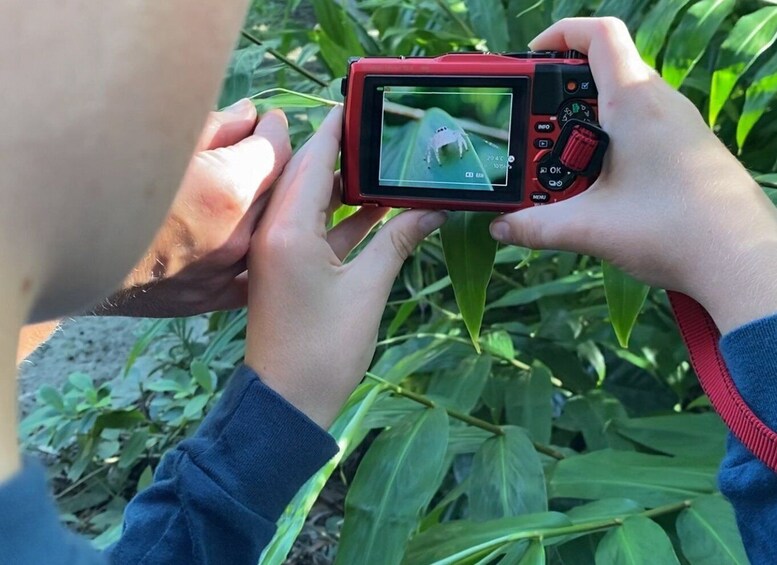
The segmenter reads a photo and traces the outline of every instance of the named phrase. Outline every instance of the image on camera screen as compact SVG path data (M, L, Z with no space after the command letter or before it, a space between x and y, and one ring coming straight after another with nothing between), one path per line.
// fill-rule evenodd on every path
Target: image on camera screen
M382 97L382 120L379 175L379 184L385 186L492 191L506 188L513 160L510 150L510 136L513 95L512 88L492 87L392 86L377 87Z

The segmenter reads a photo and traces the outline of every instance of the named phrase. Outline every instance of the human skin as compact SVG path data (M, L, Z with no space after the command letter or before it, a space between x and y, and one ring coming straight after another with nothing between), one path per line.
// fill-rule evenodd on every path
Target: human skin
M561 249L598 256L653 286L680 291L696 299L710 312L722 334L753 320L777 312L777 297L772 275L777 268L777 211L741 164L713 134L690 101L669 86L642 61L624 23L614 18L562 20L538 36L531 44L531 49L577 50L587 54L599 94L600 123L611 137L601 176L585 193L560 203L528 209L500 217L491 224L492 236L500 242L535 248Z
M7 86L0 97L5 114L0 145L0 185L5 203L0 208L0 423L0 482L20 467L16 433L16 391L15 362L19 330L25 323L53 319L88 307L114 290L148 245L167 212L219 88L222 75L247 8L247 0L190 2L186 0L96 3L83 0L65 0L54 11L49 4L13 0L0 19L0 33L7 47L0 61L0 81Z

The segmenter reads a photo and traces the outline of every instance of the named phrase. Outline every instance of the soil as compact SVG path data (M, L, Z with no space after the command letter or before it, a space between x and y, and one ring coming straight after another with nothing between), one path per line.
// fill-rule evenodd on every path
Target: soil
M120 374L131 348L136 340L136 332L143 323L143 319L116 317L77 317L66 320L50 339L29 356L19 367L19 395L22 414L28 413L34 404L36 392L42 385L47 384L59 388L72 372L82 372L88 374L97 382L104 382L113 378Z

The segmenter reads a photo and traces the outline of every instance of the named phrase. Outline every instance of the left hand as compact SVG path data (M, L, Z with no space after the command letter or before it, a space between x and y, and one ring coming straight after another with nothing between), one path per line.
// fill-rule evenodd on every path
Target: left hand
M342 126L342 108L334 108L318 131L292 159L281 177L253 238L249 259L250 287L245 363L256 370L264 382L324 428L328 426L368 368L374 354L380 321L394 281L404 261L420 241L445 221L445 213L413 210L403 212L386 223L357 257L345 263L346 257L388 210L384 208L365 207L327 232L326 225L327 212L339 185L333 173L339 149Z
M123 288L94 309L94 314L148 317L171 317L188 316L211 311L232 309L244 306L247 300L246 257L252 233L268 199L269 190L291 156L287 121L281 110L268 112L257 121L257 111L250 101L242 100L224 111L211 113L179 191L163 225L144 257L125 281Z

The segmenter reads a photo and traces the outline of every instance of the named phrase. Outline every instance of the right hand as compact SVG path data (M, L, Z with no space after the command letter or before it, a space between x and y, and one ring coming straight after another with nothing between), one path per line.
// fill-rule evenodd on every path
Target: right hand
M579 196L553 205L536 207L499 217L492 223L492 235L501 242L536 248L554 248L599 256L649 284L686 293L705 305L724 332L751 320L777 311L777 293L773 291L772 275L777 267L777 214L774 207L740 163L713 134L691 102L664 82L656 72L643 62L623 22L613 18L587 19L563 19L538 36L531 44L531 49L576 50L587 54L599 94L599 119L611 140L601 175L591 188Z

